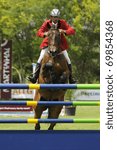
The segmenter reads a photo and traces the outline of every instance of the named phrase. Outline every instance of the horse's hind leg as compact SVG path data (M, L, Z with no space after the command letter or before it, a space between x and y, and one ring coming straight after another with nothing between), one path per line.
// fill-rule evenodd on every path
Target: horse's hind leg
M62 109L62 106L51 106L53 107L49 107L49 113L48 111L49 115L48 113L48 118L52 118L50 119L54 118L52 119L56 118L54 119L58 118L60 113ZM48 129L49 130L53 130L53 129L56 124L57 123L51 123Z

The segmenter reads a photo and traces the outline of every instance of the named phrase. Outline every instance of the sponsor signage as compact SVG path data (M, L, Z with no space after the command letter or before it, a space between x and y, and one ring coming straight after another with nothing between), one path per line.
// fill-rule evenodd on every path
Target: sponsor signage
M4 40L1 45L2 53L2 61L1 76L1 83L7 84L5 83L11 83L11 72L12 58L12 41ZM11 97L11 89L2 89L1 92L1 98L6 99L10 99Z
M14 99L33 99L34 95L34 90L28 89L12 89L12 91L11 96L12 94L11 98Z
M72 95L72 99L73 101L76 100L76 101L79 100L100 100L100 90L75 90Z

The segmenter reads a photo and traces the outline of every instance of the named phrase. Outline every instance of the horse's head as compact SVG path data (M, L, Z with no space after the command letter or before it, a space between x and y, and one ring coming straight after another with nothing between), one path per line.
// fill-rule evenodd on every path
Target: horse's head
M54 26L52 26L48 33L48 47L49 53L53 56L55 56L60 53L61 49L60 48L61 36L59 30Z

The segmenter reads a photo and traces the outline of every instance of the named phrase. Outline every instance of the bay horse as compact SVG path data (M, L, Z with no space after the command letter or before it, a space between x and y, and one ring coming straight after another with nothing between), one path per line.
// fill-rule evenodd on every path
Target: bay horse
M58 29L55 28L55 26L52 26L48 33L48 50L45 54L43 59L41 63L41 67L39 76L38 81L38 83L43 84L55 84L68 83L69 75L69 71L68 67L67 62L64 56L61 52L60 44L61 40L61 34ZM64 101L64 98L66 91L65 89L39 89L41 90L36 90L34 98L34 100L39 101L37 100L44 101ZM63 106L36 106L35 110L35 114L34 118L41 118L42 112L48 108L48 118L58 118ZM53 130L53 129L56 124L57 123L50 123L48 130ZM41 124L37 123L35 125L35 130L40 130L40 125Z

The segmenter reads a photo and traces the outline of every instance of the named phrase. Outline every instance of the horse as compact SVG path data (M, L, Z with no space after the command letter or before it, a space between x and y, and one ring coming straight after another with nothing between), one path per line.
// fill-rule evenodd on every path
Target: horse
M61 52L60 44L61 40L61 34L57 28L53 27L51 27L51 28L48 32L48 50L45 54L43 59L42 59L40 72L37 84L55 84L68 83L69 75L69 71L68 67L67 62L64 56ZM67 90L65 89L38 89L40 90L36 90L34 98L34 100L39 101L64 101L64 97ZM42 106L37 106L36 105L34 118L38 119L42 117L41 116L44 110L46 110L48 107L48 118L58 118L63 106L44 106L40 105ZM50 123L48 130L53 130L56 123ZM35 130L40 130L40 125L41 124L37 123L35 125Z

